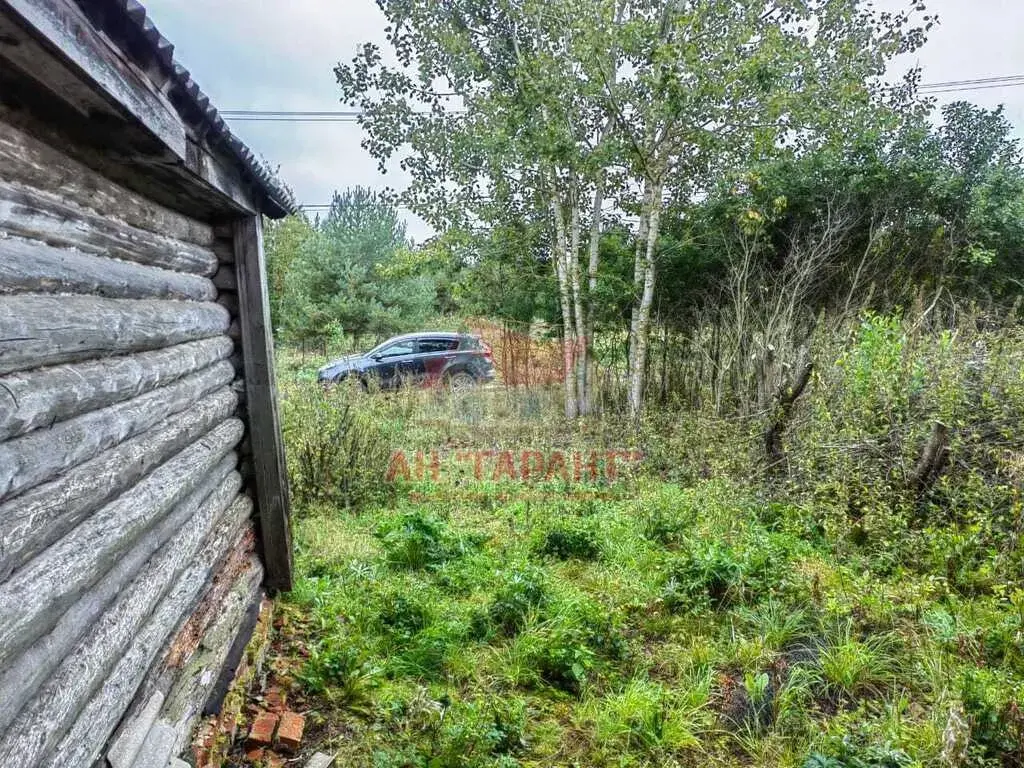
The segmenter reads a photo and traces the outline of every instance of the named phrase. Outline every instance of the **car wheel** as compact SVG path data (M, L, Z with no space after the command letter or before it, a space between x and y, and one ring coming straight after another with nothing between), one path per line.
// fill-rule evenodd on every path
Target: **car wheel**
M460 393L475 388L476 384L476 379L469 373L464 371L460 371L449 375L447 378L448 387L452 393Z

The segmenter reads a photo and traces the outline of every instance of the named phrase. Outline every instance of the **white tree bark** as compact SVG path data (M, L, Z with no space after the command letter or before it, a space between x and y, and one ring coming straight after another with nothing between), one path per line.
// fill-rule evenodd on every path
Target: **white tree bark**
M601 215L604 199L605 173L601 170L596 181L591 216L588 249L588 260L585 323L583 327L583 349L586 356L583 370L581 402L581 413L586 414L592 410L592 383L590 373L590 353L595 331L594 306L600 257Z
M575 370L577 397L577 415L585 415L589 409L589 401L586 378L587 358L587 344L581 285L581 273L579 259L581 232L579 196L574 189L571 199L570 225L571 229L570 242L570 249L567 255L573 303L574 341L572 349Z
M575 325L570 284L570 271L568 253L568 242L564 206L556 193L551 201L555 232L555 264L559 287L559 294L563 326L563 362L565 405L566 418L575 418L579 413L572 351L576 343Z
M638 419L642 411L644 377L647 353L651 306L653 301L656 271L655 257L662 202L662 181L645 181L645 197L636 254L634 277L634 290L638 293L637 302L633 308L631 319L627 400L630 416Z

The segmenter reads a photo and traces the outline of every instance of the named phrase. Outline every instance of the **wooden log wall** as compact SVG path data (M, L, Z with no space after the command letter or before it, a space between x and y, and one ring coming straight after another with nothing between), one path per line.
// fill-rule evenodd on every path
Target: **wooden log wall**
M261 599L264 574L253 523L253 495L242 475L247 415L233 232L169 209L116 184L4 119L0 110L0 766L88 768L101 760L131 766L147 742L183 748L248 610Z

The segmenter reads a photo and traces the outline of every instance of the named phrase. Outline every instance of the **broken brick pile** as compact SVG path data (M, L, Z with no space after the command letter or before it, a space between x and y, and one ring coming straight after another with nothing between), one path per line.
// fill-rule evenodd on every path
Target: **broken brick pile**
M236 670L234 680L218 714L209 716L198 727L192 743L192 756L196 768L220 768L224 763L233 743L238 735L239 723L244 719L243 710L248 691L257 683L270 642L274 612L272 600L264 599L261 604L256 627Z
M294 754L301 745L305 723L304 716L287 709L284 691L278 688L270 688L263 697L264 709L256 709L253 714L248 735L245 742L245 760L254 765L276 766L284 762L279 753Z

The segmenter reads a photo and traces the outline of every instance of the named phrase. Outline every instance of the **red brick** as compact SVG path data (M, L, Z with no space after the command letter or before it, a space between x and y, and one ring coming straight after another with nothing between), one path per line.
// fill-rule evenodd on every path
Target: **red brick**
M254 747L271 745L273 741L274 732L278 722L278 716L272 713L262 712L256 716L251 726L247 742L247 746Z
M267 768L283 768L285 765L285 759L273 752L266 752L265 764Z
M293 751L298 749L301 743L304 727L304 716L288 711L281 714L280 723L278 730L278 741L281 746L289 750Z
M285 707L285 695L280 688L274 687L267 691L264 697L267 710L276 713L281 713Z
M245 758L249 763L256 764L261 764L264 758L265 752L265 747L251 747L245 751Z
M229 740L233 740L237 731L237 716L233 713L229 713L225 712L219 720L219 727L222 733L227 735Z

